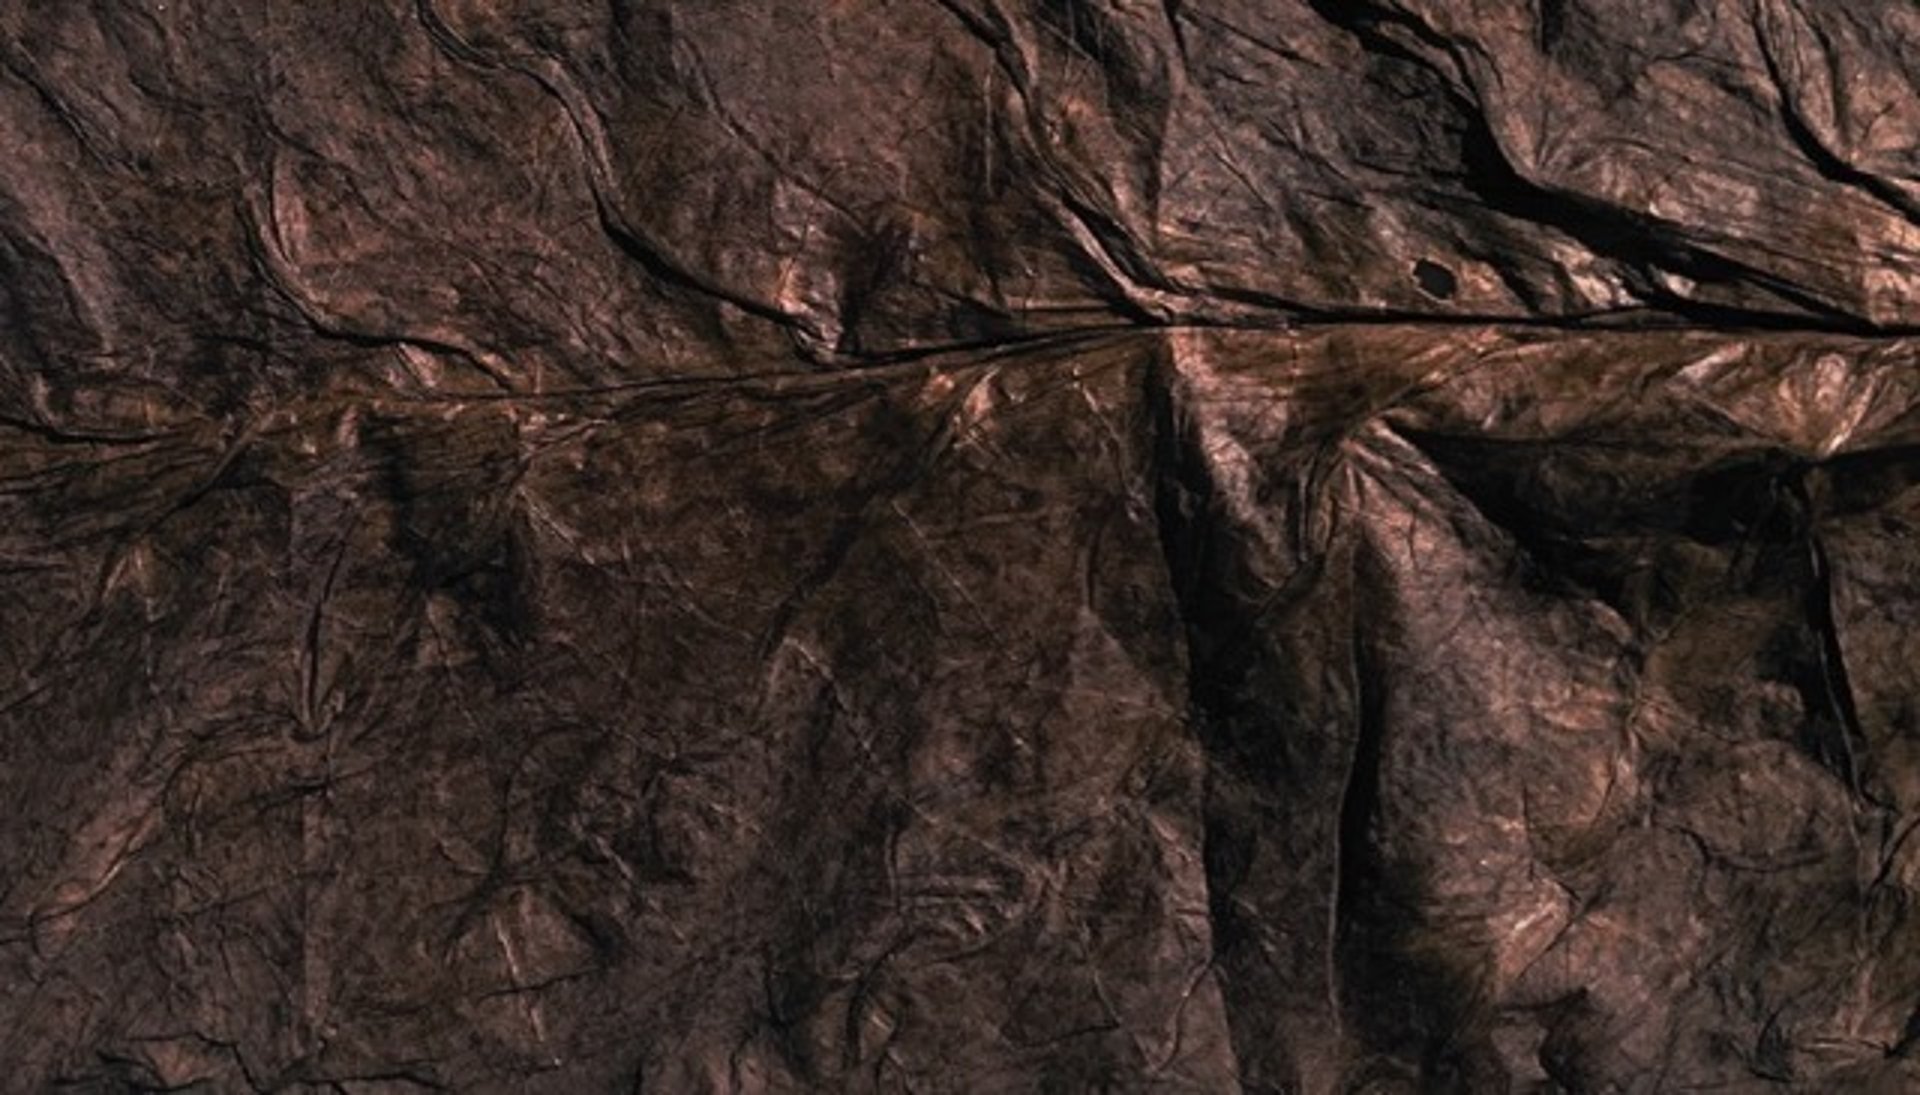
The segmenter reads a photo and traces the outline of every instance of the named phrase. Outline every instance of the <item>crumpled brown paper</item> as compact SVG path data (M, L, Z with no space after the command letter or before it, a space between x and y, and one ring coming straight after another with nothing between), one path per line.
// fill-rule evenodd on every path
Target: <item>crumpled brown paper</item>
M1919 495L1920 105L1914 87L1920 15L1900 5L1749 0L619 2L22 0L0 6L0 1072L2 1091L1080 1092L1903 1091L1920 1084L1920 839Z

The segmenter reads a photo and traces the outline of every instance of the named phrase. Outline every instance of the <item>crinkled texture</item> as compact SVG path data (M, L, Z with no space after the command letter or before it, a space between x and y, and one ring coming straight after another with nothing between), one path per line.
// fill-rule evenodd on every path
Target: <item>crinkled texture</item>
M1867 2L921 0L890 3L358 0L344 5L10 0L0 12L0 876L0 1090L716 1092L1908 1090L1920 1086L1920 671L1910 640L1920 609L1920 316L1915 13Z

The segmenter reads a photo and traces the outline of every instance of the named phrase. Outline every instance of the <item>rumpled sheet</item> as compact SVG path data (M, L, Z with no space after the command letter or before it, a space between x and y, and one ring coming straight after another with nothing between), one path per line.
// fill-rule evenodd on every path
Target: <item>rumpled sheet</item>
M1920 9L1865 0L699 0L0 0L0 1090L259 1092L1893 1092L1920 1089L1920 555Z

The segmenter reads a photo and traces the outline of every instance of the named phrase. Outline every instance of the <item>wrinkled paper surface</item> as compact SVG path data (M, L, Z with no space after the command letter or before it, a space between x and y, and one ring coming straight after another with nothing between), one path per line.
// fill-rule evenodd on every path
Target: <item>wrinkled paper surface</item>
M1901 4L1780 0L892 0L355 0L341 4L8 0L0 5L0 1090L252 1092L1431 1092L1908 1091L1919 1085L1920 529L1920 12Z

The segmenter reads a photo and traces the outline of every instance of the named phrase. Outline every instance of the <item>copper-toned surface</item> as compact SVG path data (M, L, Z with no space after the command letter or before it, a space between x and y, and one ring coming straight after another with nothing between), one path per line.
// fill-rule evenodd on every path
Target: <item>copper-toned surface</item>
M1920 558L1920 172L1919 14L1898 3L909 0L707 2L0 0L0 1091L1435 1092L1907 1091L1920 1086L1920 838Z

